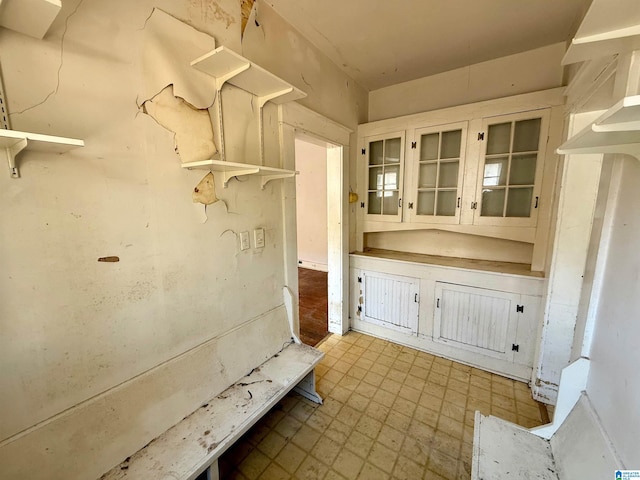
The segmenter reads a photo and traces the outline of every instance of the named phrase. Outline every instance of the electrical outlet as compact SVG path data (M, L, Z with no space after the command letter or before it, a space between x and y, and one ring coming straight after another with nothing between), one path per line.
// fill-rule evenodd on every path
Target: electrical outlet
M242 250L246 250L250 248L249 232L245 231L240 233L240 249Z
M264 248L265 244L265 233L264 228L256 228L258 229L254 229L254 242L255 248Z

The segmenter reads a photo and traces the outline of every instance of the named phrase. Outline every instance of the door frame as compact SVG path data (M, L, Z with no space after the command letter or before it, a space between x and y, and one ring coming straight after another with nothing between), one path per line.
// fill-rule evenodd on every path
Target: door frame
M349 238L349 217L348 204L349 182L349 139L353 131L295 102L283 104L280 110L280 125L283 168L295 170L295 138L301 134L327 146L327 179L328 253L328 331L341 335L349 330L348 306ZM296 217L296 183L294 179L285 182L283 190L285 282L292 294L295 305L293 317L293 331L299 336L298 273L297 232Z

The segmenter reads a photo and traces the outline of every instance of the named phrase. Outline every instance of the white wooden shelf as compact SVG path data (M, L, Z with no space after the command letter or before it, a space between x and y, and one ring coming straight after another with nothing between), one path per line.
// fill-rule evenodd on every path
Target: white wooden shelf
M261 107L268 101L279 104L303 98L307 95L298 89L254 63L225 47L222 46L192 61L190 65L201 71L216 78L218 91L225 82L229 83L258 97Z
M192 61L190 65L198 70L215 78L217 91L216 100L217 106L214 111L214 118L219 131L219 142L220 160L226 160L223 112L221 97L223 93L222 87L227 83L252 94L252 100L250 108L255 110L257 116L260 163L265 164L264 132L263 109L266 103L270 101L275 104L281 104L306 97L305 93L256 64L227 48L222 46Z
M16 164L16 156L24 150L45 151L55 153L62 153L74 148L82 147L84 144L83 140L61 137L12 130L0 129L0 148L4 149L12 178L19 178L19 170Z
M257 165L229 162L213 159L184 163L181 166L188 169L199 168L203 168L223 174L223 184L226 189L230 178L248 175L253 175L261 177L261 189L264 189L267 183L274 180L293 177L298 173L295 171L287 170Z
M579 132L559 147L556 153L563 154L595 154L618 153L628 154L640 159L640 95L624 98L608 110L590 125Z
M39 39L43 38L49 29L62 7L60 0L0 0L0 26L34 37Z
M640 49L640 9L638 9L637 0L593 0L583 20L562 61L563 65L586 61L600 57L618 54Z

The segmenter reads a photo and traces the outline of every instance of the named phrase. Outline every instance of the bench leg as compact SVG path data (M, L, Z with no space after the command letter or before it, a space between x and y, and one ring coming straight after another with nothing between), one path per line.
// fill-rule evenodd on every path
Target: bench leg
M315 371L314 369L301 380L293 390L308 399L312 401L321 405L323 401L319 394L316 392L315 385Z
M207 480L220 480L218 462L217 458L210 466L207 470Z

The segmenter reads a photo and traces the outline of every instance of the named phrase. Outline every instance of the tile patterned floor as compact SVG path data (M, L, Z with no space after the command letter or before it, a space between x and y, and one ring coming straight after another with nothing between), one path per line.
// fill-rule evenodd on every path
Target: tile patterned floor
M318 347L327 354L317 369L318 391L326 401L321 407L295 394L289 394L220 459L220 479L278 480L295 479L407 479L441 479L458 480L470 478L474 412L478 410L530 427L545 423L544 412L531 397L527 385L419 351L352 331L344 336L330 336Z

